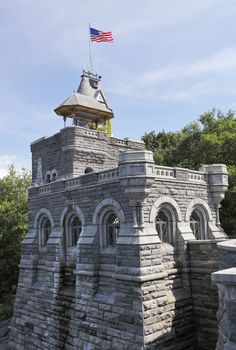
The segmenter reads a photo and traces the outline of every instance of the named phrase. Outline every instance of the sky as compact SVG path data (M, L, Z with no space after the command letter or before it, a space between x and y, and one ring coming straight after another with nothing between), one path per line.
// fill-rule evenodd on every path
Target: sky
M23 167L31 169L30 143L43 136L49 136L59 131L63 126L63 120L52 111L77 89L83 69L89 69L89 46L88 23L94 28L105 31L113 31L114 43L91 43L91 53L95 72L102 76L102 86L115 116L113 122L113 136L123 138L141 139L145 132L156 131L178 131L193 120L197 120L201 114L215 107L225 112L236 109L236 0L230 0L104 0L42 0L38 1L26 0L0 0L0 176L4 176L10 164L14 164L17 169Z

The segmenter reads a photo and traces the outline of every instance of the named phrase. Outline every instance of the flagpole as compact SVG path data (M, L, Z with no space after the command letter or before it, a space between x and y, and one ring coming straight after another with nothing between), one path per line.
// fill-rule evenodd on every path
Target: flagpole
M91 40L90 29L90 25L88 22L89 30L89 55L90 67L93 72L93 66L91 52Z

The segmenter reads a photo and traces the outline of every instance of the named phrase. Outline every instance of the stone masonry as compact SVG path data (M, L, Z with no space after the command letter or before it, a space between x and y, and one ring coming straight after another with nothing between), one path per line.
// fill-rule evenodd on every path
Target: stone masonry
M217 339L215 313L218 303L216 289L209 284L210 274L218 269L215 241L227 237L220 226L218 209L227 187L227 171L224 165L204 165L200 171L154 165L152 152L144 150L142 141L122 140L109 136L105 132L93 130L86 124L90 118L97 123L96 117L105 124L111 116L110 109L103 107L100 114L97 105L89 105L89 99L104 96L92 80L94 75L86 73L81 78L87 85L79 88L72 101L79 100L78 105L62 105L60 114L78 120L71 126L67 126L53 136L35 141L31 146L32 154L32 185L29 191L29 231L22 245L22 254L19 279L9 344L11 350L56 350L60 349L75 350L214 350ZM204 301L206 293L198 285L208 288L214 299L214 305L210 309ZM207 336L210 332L203 320L206 314L211 323L213 333L207 346ZM198 296L202 299L202 306L197 302ZM78 122L82 114L82 127ZM213 251L212 260L207 258ZM95 93L90 91L89 82ZM82 92L87 96L84 101Z

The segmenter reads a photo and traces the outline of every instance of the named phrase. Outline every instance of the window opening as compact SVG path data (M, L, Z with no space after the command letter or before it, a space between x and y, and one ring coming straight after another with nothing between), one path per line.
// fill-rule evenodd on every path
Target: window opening
M57 177L57 176L56 172L53 172L52 175L52 181L55 181Z
M87 167L84 172L85 174L93 172L93 169L91 167Z
M156 217L156 230L160 239L162 243L170 241L169 240L169 224L168 226L169 221L167 216L163 211L159 211L158 215Z
M49 220L50 219L45 218L43 221L42 226L42 240L43 246L45 246L49 238L51 231L51 224Z
M46 182L49 183L50 183L51 180L50 175L51 174L47 174L46 177Z
M190 217L190 227L193 233L196 238L196 239L200 240L201 238L201 220L199 216L196 212L197 211L193 211Z
M120 224L118 217L113 213L111 214L110 214L107 220L106 227L107 238L106 236L107 244L109 246L115 246L118 236L119 236Z
M74 217L71 223L71 246L76 246L77 242L79 238L79 236L81 232L82 228L80 219L78 217Z

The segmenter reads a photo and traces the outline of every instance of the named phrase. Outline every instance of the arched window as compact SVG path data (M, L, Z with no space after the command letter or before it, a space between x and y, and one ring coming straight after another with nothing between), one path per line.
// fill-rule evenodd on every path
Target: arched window
M72 247L77 245L77 242L79 238L80 232L81 234L82 227L80 219L76 216L75 216L71 222L70 225L70 236L71 236L68 243L72 243L71 244Z
M112 213L107 217L106 222L106 230L105 245L108 246L115 246L118 236L119 236L120 224L118 217L113 213Z
M51 181L51 177L50 173L47 173L45 177L47 183L50 183Z
M82 226L81 221L77 215L75 214L70 214L66 216L64 220L64 227L65 237L66 249L69 248L76 247L79 236L82 230Z
M206 232L204 220L202 215L200 211L196 210L193 210L190 217L190 227L193 233L197 240L201 240L206 238L205 236Z
M48 218L46 217L44 217L41 222L41 245L44 246L45 246L49 238L51 231L51 224Z
M176 214L175 210L172 206L167 203L163 203L163 205L158 208L157 213L155 219L155 227L161 242L163 243L167 243L173 245L178 242L177 238L176 223Z
M57 177L57 173L55 169L53 172L52 170L51 177L51 181L55 181Z
M89 167L87 167L84 172L86 174L90 173L94 171L93 168Z
M169 243L171 242L170 235L170 221L167 216L165 212L162 210L160 210L157 215L156 218L156 230L160 239L162 243L166 242Z

